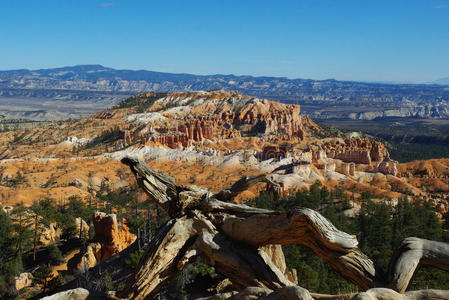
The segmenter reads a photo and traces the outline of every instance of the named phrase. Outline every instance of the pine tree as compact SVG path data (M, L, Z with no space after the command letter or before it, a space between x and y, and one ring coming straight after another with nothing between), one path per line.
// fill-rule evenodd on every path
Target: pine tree
M28 213L27 215L28 210L21 204L16 206L11 214L13 218L17 221L13 223L14 241L15 250L17 255L20 256L27 250L31 247L32 243L33 232L30 228L33 224L28 222Z

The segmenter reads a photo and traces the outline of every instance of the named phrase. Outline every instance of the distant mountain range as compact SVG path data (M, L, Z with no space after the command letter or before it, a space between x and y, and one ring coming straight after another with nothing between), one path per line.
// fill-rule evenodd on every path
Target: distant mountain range
M197 75L181 73L177 74L142 70L119 70L97 65L80 65L76 66L48 69L30 70L24 69L4 71L0 71L0 89L53 89L136 93L149 90L169 92L178 91L205 90L221 89L234 90L251 94L287 97L297 97L301 100L314 99L313 95L320 95L319 98L346 100L353 100L359 96L373 93L382 95L391 94L394 98L413 97L424 98L429 100L422 91L430 91L437 96L446 96L446 89L442 87L429 85L408 84L370 83L332 80L290 79L283 77L264 77L225 75L218 74L214 75Z
M445 78L442 78L435 81L431 82L431 84L449 85L449 77Z
M34 70L20 70L0 71L0 98L23 97L53 99L64 101L95 101L99 99L109 105L120 100L129 95L145 91L171 92L178 91L213 90L221 89L238 91L245 94L273 99L287 103L302 103L303 112L315 118L343 118L368 119L398 116L441 118L449 117L449 87L437 84L399 84L371 83L329 80L291 79L280 77L264 77L225 75L200 75L167 73L141 70L118 70L98 65L77 65L79 66Z

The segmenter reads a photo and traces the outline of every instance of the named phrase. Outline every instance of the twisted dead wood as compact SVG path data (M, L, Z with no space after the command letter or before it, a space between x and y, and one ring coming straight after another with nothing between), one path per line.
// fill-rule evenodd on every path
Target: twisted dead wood
M408 292L401 294L388 288L374 288L365 292L349 294L333 295L326 295L310 293L306 289L296 286L289 286L278 289L275 291L265 288L255 287L249 287L240 292L229 297L223 294L219 294L212 297L201 298L195 300L253 300L257 299L262 300L337 300L419 300L445 300L449 299L449 291L439 290L423 290Z
M402 293L406 290L417 269L421 266L430 266L444 270L449 271L449 244L440 242L412 237L404 239L404 240L393 255L390 265L389 276L390 287L393 289Z
M277 212L236 204L230 202L238 193L259 182L274 183L266 176L246 177L238 181L230 188L214 195L205 189L193 186L177 186L174 179L150 169L145 163L134 158L126 157L121 161L129 166L136 178L139 185L150 197L156 203L166 211L172 219L153 240L139 264L138 270L121 295L132 299L152 299L160 289L176 276L190 259L199 255L218 272L229 278L236 290L241 291L248 287L256 287L273 290L294 285L276 265L268 254L263 250L264 246L275 244L299 244L309 248L317 255L323 259L339 274L363 290L368 290L375 287L390 287L402 293L408 285L419 264L425 264L447 269L449 252L449 245L415 238L414 243L404 241L405 245L416 246L401 246L393 258L388 278L383 272L376 268L373 262L356 247L358 243L355 237L339 230L317 212L303 208L285 212ZM427 294L431 298L431 294L419 293L414 296L403 294L404 299L424 299ZM300 290L287 289L288 293L295 293Z

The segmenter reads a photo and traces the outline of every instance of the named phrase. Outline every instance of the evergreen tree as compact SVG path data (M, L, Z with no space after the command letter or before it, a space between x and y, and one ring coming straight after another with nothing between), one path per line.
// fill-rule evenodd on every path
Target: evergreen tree
M14 255L13 247L14 243L12 235L13 230L13 226L11 221L8 215L0 208L0 298L4 297L7 298L10 294L11 291L9 283L12 277L16 275L17 271L21 269L21 259L19 262ZM16 265L20 264L19 266Z
M51 244L48 246L49 254L49 264L52 265L58 265L64 262L64 260L61 252L59 248L55 244Z
M393 252L391 245L392 235L393 237L392 224L392 210L391 206L384 203L385 202L376 203L366 198L357 220L359 233L359 246L363 252L373 259L379 266L386 270L391 256Z
M51 273L51 268L47 265L41 265L36 269L34 270L33 275L36 281L41 284L43 285L43 292L44 290L44 293L47 288L48 278L50 277Z
M12 212L12 217L16 220L13 224L13 229L14 235L13 239L16 253L19 257L26 251L31 248L33 235L33 232L31 228L34 224L29 222L29 214L26 208L21 204L16 206Z

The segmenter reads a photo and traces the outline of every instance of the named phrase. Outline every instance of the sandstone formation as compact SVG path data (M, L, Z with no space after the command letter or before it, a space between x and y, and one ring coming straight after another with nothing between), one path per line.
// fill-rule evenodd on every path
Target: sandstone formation
M91 243L87 245L86 250L82 250L76 254L70 259L68 260L67 265L67 269L69 273L76 274L80 274L84 273L92 267L93 267L100 261L100 257L101 245L98 243Z
M17 292L25 287L28 287L32 285L33 283L33 275L30 273L24 272L26 273L20 273L19 276L14 277L14 287Z
M121 224L117 223L117 218L115 214L108 214L96 211L93 215L93 223L95 230L95 235L92 242L87 245L86 249L83 249L77 254L69 260L67 264L69 272L74 273L83 273L90 268L100 263L131 245L135 241L136 236L130 232L123 219Z
M108 295L98 292L93 292L83 288L75 288L77 289L72 289L57 293L53 295L41 298L43 299L41 300L96 300L115 299L117 298L112 297L108 297Z
M144 292L160 288L167 279L166 274L174 274L195 256L199 255L231 279L240 293L264 289L264 297L274 293L296 293L295 288L283 290L283 286L295 286L297 279L294 270L286 270L279 244L295 242L318 246L317 254L339 272L364 290L373 287L390 287L390 280L379 276L375 271L374 263L358 252L355 240L334 229L316 213L302 210L281 214L242 207L228 202L242 203L265 189L281 193L309 187L318 181L330 188L338 186L355 195L355 199L363 192L369 190L375 199L391 198L392 206L402 197L426 197L434 202L441 217L449 210L449 159L428 160L401 164L390 159L387 149L382 143L355 135L345 139L330 136L328 132L307 118L299 116L299 105L286 105L233 92L214 91L170 94L157 99L154 93L141 96L141 106L117 106L84 119L48 123L25 130L0 133L0 152L4 156L0 163L0 197L5 205L11 207L20 202L30 205L36 200L47 197L55 199L63 206L73 194L90 202L97 191L106 184L112 191L132 184L129 170L118 161L128 155L144 158L151 168L176 178L177 188L151 192L152 182L142 181L155 199L164 194L170 194L160 205L172 214L173 219L159 236L162 244L170 246L162 252L158 245L146 256L156 260L168 253L167 260L153 263L154 270L141 272L152 278L149 283L145 275L136 284L147 282ZM96 223L96 237L70 263L73 272L82 272L124 248L133 238L115 217L99 214ZM407 240L404 249L416 264L428 263L430 257L441 257L441 253L426 251L431 241L422 240L412 243ZM397 272L402 279L414 273L413 269L399 268ZM360 208L356 199L347 214L355 217ZM77 229L85 235L85 222L79 219ZM15 151L5 151L1 144L15 146ZM379 297L383 294L372 290L368 297ZM394 289L399 290L404 283L396 282ZM243 253L244 258L236 258L234 252ZM49 234L48 240L57 239L57 235ZM189 245L188 249L176 248L180 245ZM397 297L412 297L406 292ZM175 185L175 181L167 180L169 186ZM193 183L201 188L186 187ZM417 295L433 295L428 291ZM243 260L245 268L237 267ZM219 252L230 247L233 251ZM176 252L182 257L171 257ZM226 188L237 181L233 188ZM323 225L328 231L319 230ZM172 202L173 197L181 200Z
M332 158L339 159L346 162L351 162L365 164L370 164L374 161L377 162L381 162L389 159L389 154L387 148L382 143L364 138L366 139L345 139L343 143L334 144L330 144L324 145L326 151L327 157Z
M260 155L260 156L262 160L275 159L281 159L285 158L290 155L290 152L288 148L284 146L265 146L262 151Z
M131 118L137 121L143 118L147 121L144 128L139 128L131 134L132 140L152 145L161 145L173 148L184 148L196 143L200 143L206 140L214 140L235 138L244 135L254 135L273 136L290 139L295 138L300 140L304 138L299 105L287 105L247 96L234 92L219 91L204 93L174 93L156 101L148 114L144 114ZM162 110L162 113L156 112Z
M130 232L123 219L120 225L117 221L117 218L115 214L107 214L100 212L95 212L93 217L93 221L95 232L94 241L100 244L101 248L99 258L100 263L105 260L111 256L121 251L126 248L136 240L136 236Z
M89 234L89 226L82 218L78 217L76 218L75 219L75 224L76 232L78 233L78 237L80 233L82 237L87 238L88 238Z
M48 228L44 227L40 234L39 239L40 243L44 245L47 245L53 243L60 238L60 236L62 232L61 228L57 226L57 224L53 222L54 223L50 223Z
M215 91L166 94L146 93L132 97L133 102L121 104L85 119L51 122L25 130L0 133L0 153L7 155L0 162L0 197L6 208L22 202L28 206L38 199L49 197L65 204L72 195L90 201L104 183L113 191L130 184L129 176L117 160L127 155L145 157L155 169L169 173L183 184L194 184L217 190L224 188L243 175L247 176L272 173L282 192L309 187L317 180L331 188L337 185L351 189L356 195L367 189L377 199L411 196L424 196L434 201L441 216L446 212L449 204L446 194L449 190L449 160L442 159L400 164L391 160L384 145L356 134L346 139L331 137L328 132L309 119L299 115L299 105L287 105L240 94L235 92ZM253 187L237 198L238 202L258 194L263 188ZM1 146L14 144L14 152ZM97 165L101 162L105 167L98 171Z

